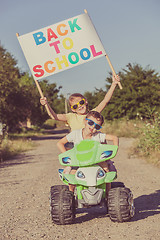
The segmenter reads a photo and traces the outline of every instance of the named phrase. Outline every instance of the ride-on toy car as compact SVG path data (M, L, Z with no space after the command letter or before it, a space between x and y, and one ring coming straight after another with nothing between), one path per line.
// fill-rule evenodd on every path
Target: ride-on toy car
M75 175L71 174L64 174L63 169L59 169L59 175L61 179L66 185L57 185L51 187L50 196L50 201L51 213L52 219L55 224L70 224L74 222L76 212L76 208L80 208L94 206L102 204L108 208L108 213L111 220L115 222L122 222L130 220L134 215L134 210L133 197L132 193L130 189L125 187L123 183L113 182L116 178L117 173L114 171L108 172L106 173L98 164L99 162L106 161L110 159L115 157L118 147L114 145L101 144L101 143L91 140L83 140L72 149L60 154L59 157L60 164L64 166L74 166L79 168L76 171ZM108 196L108 200L106 200L106 184L111 182L113 184L109 192ZM68 184L76 185L76 189L74 193L69 191Z

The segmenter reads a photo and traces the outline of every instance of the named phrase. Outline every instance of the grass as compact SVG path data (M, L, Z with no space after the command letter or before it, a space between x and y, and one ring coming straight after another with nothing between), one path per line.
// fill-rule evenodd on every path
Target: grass
M50 119L44 123L42 130L38 127L33 127L33 128L29 130L25 128L22 128L20 133L14 133L10 134L4 138L0 145L0 161L3 161L14 158L15 157L19 154L23 152L27 151L35 147L36 145L31 139L32 137L36 137L48 134L49 133L45 130L54 129L55 127L62 128L62 130L65 126L65 124L60 122L60 123L54 120Z
M160 115L157 113L154 118L155 119L145 122L142 128L141 127L141 132L138 143L137 144L135 149L137 152L137 154L143 157L149 162L160 167L160 126Z
M7 138L3 140L0 146L0 161L4 161L10 159L11 159L21 153L29 150L35 147L35 143L34 143L29 139L10 140Z
M160 167L160 116L156 113L154 119L149 121L135 120L131 120L129 121L125 119L111 121L106 121L103 128L103 132L111 134L116 135L119 137L122 137L135 138L134 146L130 149L130 153L131 155L135 155L143 158L148 162Z
M110 134L116 135L116 136L120 137L135 138L139 136L139 134L140 130L143 125L143 123L141 121L137 120L131 120L129 121L125 119L119 119L121 120L105 121L103 128L103 132Z

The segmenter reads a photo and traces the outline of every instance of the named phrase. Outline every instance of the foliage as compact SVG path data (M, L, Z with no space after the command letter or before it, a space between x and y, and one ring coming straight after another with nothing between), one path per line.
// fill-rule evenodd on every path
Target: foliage
M19 85L22 90L22 94L25 100L25 101L23 104L23 109L25 113L25 118L28 119L26 118L30 119L32 124L40 126L48 117L48 116L44 108L44 107L41 106L40 101L40 96L34 81L33 77L29 76L29 74L28 73L24 73L19 82ZM46 89L47 87L47 81L43 80L41 84L43 85L43 89Z
M17 62L10 53L8 53L0 44L0 97L1 95L0 102L0 122L6 125L9 131L15 131L19 125L19 122L23 122L30 118L32 123L40 126L48 117L45 108L41 105L39 100L40 98L37 88L33 79L28 73L21 73L17 66ZM49 102L52 102L52 106L57 112L61 112L64 105L63 96L57 97L61 87L57 88L55 84L50 84L44 79L40 84L43 90L47 97Z
M144 69L138 64L132 65L128 63L127 68L122 70L124 71L119 73L123 87L122 91L117 87L109 103L103 112L103 115L106 119L111 120L126 117L129 119L135 119L138 113L142 118L148 118L148 119L152 117L154 113L160 109L160 100L159 102L160 94L160 78L157 73L153 70L148 68ZM94 93L94 97L96 97L98 103L104 97L105 93L101 88ZM107 80L106 90L107 88L108 90L112 81L111 75ZM91 105L93 104L91 101Z
M8 126L12 124L13 125L15 125L19 118L22 119L21 116L21 112L22 110L21 105L21 101L19 101L19 95L21 95L18 86L18 79L20 76L19 70L16 66L16 62L14 58L1 46L0 47L0 97L1 95L0 102L0 121L4 123Z
M64 113L64 109L65 109L64 105L65 99L63 95L61 95L59 96L60 89L63 87L61 85L58 89L55 83L49 84L47 80L44 80L40 82L40 86L44 95L45 96L46 96L49 103L53 110L57 113Z
M141 136L139 141L138 148L139 148L141 152L143 152L145 156L148 156L152 153L150 152L156 151L160 153L160 137L159 139L160 133L160 114L156 113L153 120L147 121L143 128L141 130Z

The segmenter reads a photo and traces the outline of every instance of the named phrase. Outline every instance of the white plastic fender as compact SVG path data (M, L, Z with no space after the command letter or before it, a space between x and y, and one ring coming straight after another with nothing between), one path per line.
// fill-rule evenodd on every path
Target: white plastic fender
M95 166L85 167L79 168L76 173L75 176L77 180L79 180L83 181L87 183L87 186L96 186L97 184L97 177L98 179L102 178L101 179L105 178L105 172L100 166L96 165ZM103 172L102 177L98 178L98 172L101 170Z

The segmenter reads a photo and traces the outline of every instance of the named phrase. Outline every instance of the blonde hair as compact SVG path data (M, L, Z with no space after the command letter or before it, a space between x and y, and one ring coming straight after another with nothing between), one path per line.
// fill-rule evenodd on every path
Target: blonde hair
M71 108L71 102L77 97L79 97L86 100L86 99L82 94L78 93L73 93L75 94L70 95L68 101ZM88 107L88 103L86 106Z

